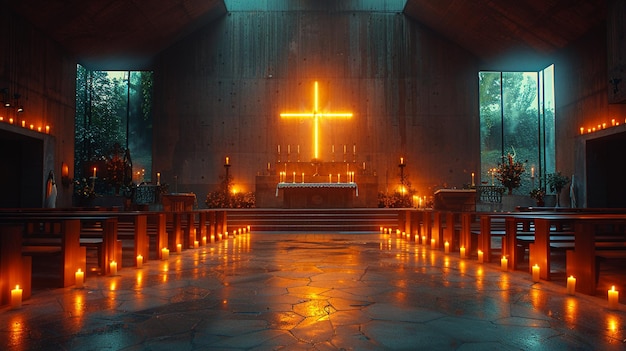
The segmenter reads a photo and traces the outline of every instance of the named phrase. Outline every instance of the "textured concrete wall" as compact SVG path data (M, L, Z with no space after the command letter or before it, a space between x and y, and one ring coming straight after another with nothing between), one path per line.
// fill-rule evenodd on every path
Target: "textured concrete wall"
M311 111L313 103L313 81L320 81L320 109L354 113L350 120L325 121L321 122L321 159L329 161L332 144L340 154L345 143L350 154L356 144L358 163L366 162L368 169L378 174L380 191L394 190L399 180L398 158L405 157L407 165L406 171L413 186L424 196L443 183L458 187L470 182L470 173L478 169L477 67L474 58L467 52L445 41L398 13L306 12L234 12L162 53L155 71L155 123L154 172L161 171L163 180L171 184L174 176L178 177L178 191L195 191L201 201L209 189L216 187L223 173L224 156L230 156L233 181L245 190L254 191L255 176L265 171L268 163L277 163L277 145L281 144L284 160L287 145L300 146L302 159L312 158L312 123L308 120L280 120L280 112Z
M46 38L44 33L39 32L16 15L5 9L0 12L0 76L0 88L8 88L12 98L15 92L21 95L20 102L24 107L24 112L16 116L15 110L2 108L0 116L4 117L4 122L0 122L1 135L7 135L8 143L15 137L10 134L17 134L19 138L27 138L43 140L43 164L33 169L27 159L22 161L22 166L4 163L11 157L4 157L2 153L15 153L19 151L14 148L0 150L0 172L16 173L16 169L23 173L10 182L12 187L40 187L42 200L45 192L45 183L50 170L54 171L58 185L57 207L71 206L73 188L61 186L61 162L67 163L72 176L74 161L74 126L75 104L76 62L56 43ZM12 117L26 122L27 128L8 125L5 121ZM39 180L40 184L34 184L30 181L24 184L15 184L33 178L33 172L37 173L34 178ZM45 125L50 126L50 133L45 135ZM22 202L32 206L32 198ZM43 129L44 133L36 132L39 126ZM34 131L30 131L30 124L34 125ZM15 148L20 144L14 143Z

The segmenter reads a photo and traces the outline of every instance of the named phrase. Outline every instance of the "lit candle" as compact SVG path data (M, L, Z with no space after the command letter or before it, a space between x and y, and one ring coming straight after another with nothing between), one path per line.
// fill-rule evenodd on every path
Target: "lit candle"
M221 241L223 238L223 234L222 233L218 233L218 241Z
M431 248L434 249L436 248L436 240L433 238L431 238Z
M380 229L380 233L383 233L384 229L381 225Z
M612 126L615 126L616 122L615 119L613 119L611 120Z
M404 163L404 159L402 156L400 159L400 164L403 165Z
M76 288L83 288L84 284L84 272L79 268L75 273L75 284Z
M179 242L176 246L176 253L179 254L182 252L182 246Z
M288 144L288 154L290 154L290 144Z
M96 177L97 169L95 166L93 169L93 177L95 180Z
M206 246L207 244L207 238L208 237L204 236L202 238L202 246Z
M50 126L48 124L47 126L46 124L45 129L46 134L49 134L50 130Z
M22 120L22 127L25 127L26 125L26 124L25 120Z
M335 144L331 145L331 151L334 155L335 150L334 145Z
M298 143L297 148L297 154L300 154L300 147Z
M280 154L280 145L277 145L278 154Z
M444 251L447 255L449 252L449 247L450 245L448 241L447 240L444 244Z
M332 174L329 174L329 183L332 183Z
M142 268L143 262L143 257L140 253L138 256L137 254L136 261L136 267L138 268Z
M9 118L9 123L12 124L13 124L13 118Z
M338 174L338 183L340 183L340 175L338 172L337 176Z
M483 263L484 261L484 254L482 250L478 250L477 255L478 253L478 261L479 263Z
M540 280L540 267L536 264L535 263L532 267L532 278L533 282L539 282Z
M531 178L534 178L535 176L535 168L533 167L531 167Z
M501 270L506 271L508 270L508 261L506 257L504 255L501 260Z
M460 256L461 258L465 258L466 256L466 251L465 247L461 247L460 250Z
M116 275L117 273L117 262L114 260L110 262L110 274L112 275Z
M581 135L584 134L584 127L580 127L580 133Z
M424 235L422 235L422 242L421 242L424 246L426 243L426 236Z
M295 183L296 176L296 172L294 170L293 175L293 183Z
M471 175L471 186L475 186L475 173L472 172Z
M614 310L618 309L619 299L619 291L615 290L614 284L610 290L608 290L608 308Z
M267 164L267 170L270 171L271 169L271 165L269 161Z
M354 144L353 147L353 154L356 155L356 144Z
M347 148L345 143L343 146L344 155L345 154L347 153Z
M215 242L215 235L213 234L211 234L210 238L210 242L213 243Z
M196 248L196 250L199 246L199 242L200 241L196 240L194 242L194 248Z
M250 232L250 225L248 225L247 228L247 232Z
M37 127L38 132L41 132L42 131L42 127L40 126Z
M169 249L167 248L162 248L161 252L162 256L161 255L162 260L168 260L169 258Z
M34 129L34 125L33 124L29 124L31 125L29 126L32 131Z
M576 278L572 276L569 276L567 279L567 292L569 295L573 295L575 294Z
M365 172L366 168L366 162L363 162L362 164L362 168Z
M227 239L229 236L229 232L227 231L225 231L224 235L224 239L225 237Z
M303 172L302 175L302 183L304 183L305 174Z
M159 172L157 172L157 180L156 184L159 185L160 185L160 183L161 173Z
M18 286L20 285L16 285L15 289L11 289L11 299L10 304L11 308L20 308L22 305L22 289Z
M229 159L228 155L225 159L225 164L228 165L229 165Z

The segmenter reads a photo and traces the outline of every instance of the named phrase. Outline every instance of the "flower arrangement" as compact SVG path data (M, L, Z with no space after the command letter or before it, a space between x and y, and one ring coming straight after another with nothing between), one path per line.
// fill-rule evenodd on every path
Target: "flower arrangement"
M545 189L541 188L536 188L531 190L529 194L531 198L535 199L538 206L542 206L544 203L544 198L546 194L546 193Z
M525 167L523 163L515 160L515 154L508 153L507 156L503 156L502 162L500 162L495 170L495 175L496 177L508 191L509 195L511 194L513 189L519 187L521 183L521 176L525 171Z
M547 183L550 187L550 191L557 193L557 194L560 193L563 188L568 184L570 180L569 177L562 175L561 172L556 172L554 173L548 174L547 179Z

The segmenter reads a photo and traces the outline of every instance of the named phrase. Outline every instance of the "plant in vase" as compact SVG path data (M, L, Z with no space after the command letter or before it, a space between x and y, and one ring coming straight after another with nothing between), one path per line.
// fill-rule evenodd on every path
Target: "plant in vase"
M529 194L531 198L535 199L537 206L540 207L544 206L545 204L544 198L546 194L545 189L541 188L536 188L531 190Z
M547 184L552 192L555 192L556 196L556 207L560 207L560 194L562 190L570 181L569 177L562 175L561 172L556 172L554 173L548 174L547 179Z
M515 161L515 151L513 148L513 154L509 153L505 156L501 157L503 158L502 162L498 164L497 168L495 170L495 175L497 179L501 182L504 187L508 189L508 194L511 195L514 188L518 188L521 183L521 176L525 171L525 167L523 163L519 161Z

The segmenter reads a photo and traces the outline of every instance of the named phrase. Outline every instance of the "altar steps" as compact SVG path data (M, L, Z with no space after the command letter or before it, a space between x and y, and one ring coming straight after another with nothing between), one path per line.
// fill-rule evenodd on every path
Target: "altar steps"
M353 208L350 209L229 209L227 215L228 228L236 228L250 225L253 231L321 231L364 232L379 231L381 226L387 228L398 228L398 210L394 209L366 208Z

